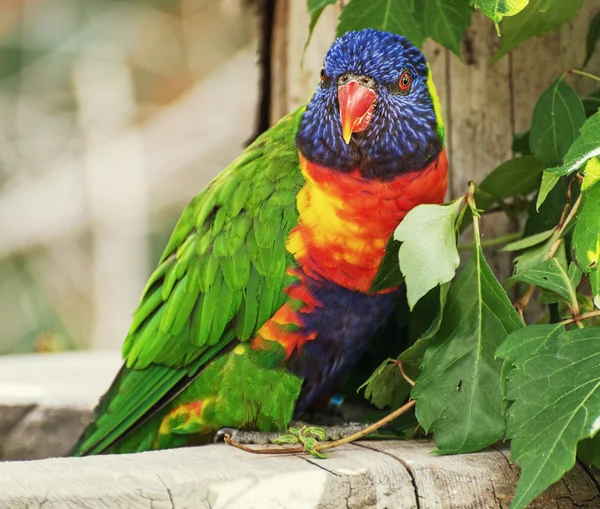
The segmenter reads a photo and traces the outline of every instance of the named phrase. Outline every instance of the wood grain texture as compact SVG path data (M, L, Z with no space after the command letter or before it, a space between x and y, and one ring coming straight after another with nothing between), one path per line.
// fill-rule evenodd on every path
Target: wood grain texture
M220 444L201 448L130 455L8 463L0 464L0 507L38 507L42 502L44 508L154 508L265 508L276 507L304 509L312 508L416 507L414 493L408 473L398 461L387 455L351 446L341 448L331 460L321 461L299 456L279 457L255 456ZM27 479L27 483L15 482L19 479Z
M223 445L126 455L0 463L0 508L40 507L49 508L180 508L261 508L320 509L347 508L460 509L507 508L514 494L517 471L508 461L506 449L489 449L480 453L457 456L438 456L430 454L434 447L431 441L393 442L365 442L341 447L332 451L329 460L318 460L307 455L287 456L254 455ZM547 508L600 507L600 494L594 478L599 473L587 471L579 466L535 501L531 508Z

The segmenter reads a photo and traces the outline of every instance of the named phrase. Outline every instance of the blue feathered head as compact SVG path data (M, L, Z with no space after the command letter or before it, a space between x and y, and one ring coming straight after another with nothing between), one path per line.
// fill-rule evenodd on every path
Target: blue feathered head
M343 172L359 169L362 175L369 178L391 179L399 174L423 169L438 156L443 147L443 127L438 100L430 76L429 68L422 52L403 36L371 29L360 31L348 32L334 42L326 55L320 83L309 102L296 138L298 147L306 158L315 163Z

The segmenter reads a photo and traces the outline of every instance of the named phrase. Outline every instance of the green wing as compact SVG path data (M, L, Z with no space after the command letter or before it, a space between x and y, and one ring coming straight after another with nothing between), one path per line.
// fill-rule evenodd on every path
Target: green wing
M297 222L296 196L304 183L294 140L304 107L277 123L262 135L236 160L193 199L180 218L156 270L149 279L123 346L125 364L96 409L96 420L87 428L73 451L75 455L99 454L138 426L190 384L206 365L226 348L253 337L258 330L285 301L283 290L289 279L285 269L294 261L284 247L288 234Z

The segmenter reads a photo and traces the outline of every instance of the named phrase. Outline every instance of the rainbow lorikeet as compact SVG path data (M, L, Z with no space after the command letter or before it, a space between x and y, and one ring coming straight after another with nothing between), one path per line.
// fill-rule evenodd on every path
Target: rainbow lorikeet
M388 239L407 212L420 203L442 203L447 189L447 163L440 105L424 55L403 36L369 29L347 33L334 42L326 56L320 82L310 101L262 134L186 208L146 288L123 347L125 363L99 404L94 422L87 427L73 452L77 455L169 448L208 442L221 427L253 428L265 431L284 429L293 417L338 383L357 360L377 331L392 316L397 287L373 293L368 292L383 259Z

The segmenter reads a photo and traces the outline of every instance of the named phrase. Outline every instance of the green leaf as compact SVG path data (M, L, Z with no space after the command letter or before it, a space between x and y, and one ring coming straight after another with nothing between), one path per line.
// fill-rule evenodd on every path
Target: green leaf
M338 37L348 31L372 28L396 33L406 37L418 47L422 46L426 36L417 18L414 6L414 0L350 0L340 16L337 32Z
M514 361L515 367L510 373L507 388L507 399L513 402L508 411L507 438L512 439L511 450L512 460L518 462L521 468L521 474L511 509L522 509L539 494L574 466L578 441L595 435L600 425L600 351L598 347L599 327L575 329L564 332L555 340L548 343L544 352L519 357Z
M597 112L600 107L600 97L591 97L582 97L582 103L587 117L588 117Z
M357 392L358 392L363 388L367 386L372 383L375 379L381 375L386 367L389 365L390 361L389 357L388 359L384 360L378 367L363 384L358 387Z
M552 324L536 325L538 324L524 327L512 333L502 342L495 355L500 358L504 359L502 370L502 386L503 397L506 397L506 388L508 374L514 366L514 362L519 358L525 356L530 356L540 353L547 353L549 347L558 337L564 330L563 324Z
M365 393L365 397L374 405L378 408L382 409L406 398L410 391L410 386L403 378L397 365L386 361L382 369L372 375L366 388Z
M526 249L538 245L546 240L551 237L555 230L547 230L518 240L507 245L502 248L502 251L516 251Z
M530 146L536 158L546 167L556 166L562 163L563 159L573 142L579 136L579 130L586 120L585 112L580 98L572 88L563 82L562 75L550 85L540 96L534 108L531 124L530 139Z
M600 181L600 157L594 157L587 162L585 167L583 171L584 177L581 188L582 191L585 191L592 186L597 182Z
M544 171L542 176L542 180L540 190L536 202L536 210L538 211L550 193L558 182L560 177L552 173Z
M460 58L461 56L461 41L463 36L471 21L472 11L468 0L420 0L416 3L418 11L418 15L420 22L425 34L444 46L448 48Z
M417 418L426 431L433 431L440 453L459 453L479 450L495 442L504 435L505 424L500 385L500 373L502 362L494 358L494 352L507 335L522 327L522 323L506 294L491 271L480 250L476 247L471 257L456 279L452 282L445 307L441 327L431 342L425 354L421 373L411 394L417 400L416 411Z
M414 208L407 214L394 233L394 238L402 242L399 252L399 258L400 268L404 276L407 288L407 298L410 309L430 290L436 286L450 281L454 276L460 261L456 244L456 223L463 201L462 197L449 204L445 205L420 205Z
M583 204L574 229L572 241L575 257L579 266L583 272L588 273L595 268L599 266L600 260L600 183L596 183L583 193Z
M388 241L384 257L376 275L369 290L370 293L378 292L382 290L401 285L404 280L401 273L398 261L398 252L401 244L393 239L393 234Z
M560 324L545 324L541 325L531 325L523 327L512 333L503 341L497 350L495 355L512 364L517 361L517 359L538 354L548 353L548 349L564 331L564 325Z
M402 362L419 366L421 365L423 357L430 340L437 334L441 326L443 316L443 312L447 298L448 292L450 287L450 283L445 283L433 290L418 303L413 314L427 312L430 319L435 312L435 319L431 321L429 326L413 345L399 355L398 359ZM434 293L433 297L437 297L437 306L429 305L430 294ZM426 310L418 309L424 307L423 304L426 304ZM413 322L411 322L411 327L413 326Z
M559 295L574 305L576 302L576 291L574 287L569 273L566 268L555 257L544 261L535 266L521 271L514 275L511 279L534 285L553 292Z
M588 31L586 46L586 55L585 60L583 66L585 67L589 61L593 54L597 43L598 39L600 39L600 12L595 15L590 24Z
M593 302L596 308L600 309L600 265L591 270L589 274L592 290L592 294Z
M559 221L564 207L567 201L567 193L569 185L568 179L564 178L559 178L558 182L550 189L547 195L538 208L537 203L537 199L530 202L527 212L527 218L524 230L524 236L527 236L544 231L555 228ZM544 188L544 177L543 175L541 188ZM539 198L540 191L537 198ZM576 194L572 192L572 195Z
M496 198L503 199L515 196L525 196L537 189L539 185L543 167L531 154L511 159L501 164L485 177L479 186L483 190L495 196Z
M554 31L572 19L582 5L582 0L530 0L527 6L516 15L506 18L502 24L502 35L499 48L491 60L494 62L529 38L536 36L540 37Z
M309 27L309 34L308 39L306 45L309 42L317 22L324 9L329 5L335 4L338 0L307 0L307 7L310 18Z
M525 8L529 1L530 0L474 0L473 4L477 8L483 11L485 15L496 23L501 21L504 16L513 16L515 15Z
M516 133L513 138L512 146L511 148L515 156L522 155L526 155L531 154L530 145L529 140L530 132L529 130L521 133Z
M567 175L572 173L578 169L594 157L600 155L600 111L587 119L580 130L580 135L571 146L564 158L564 161L562 165L548 169L547 172L553 173L554 175L561 176Z
M593 466L596 468L600 468L600 433L596 433L593 438L587 438L579 442L577 456L579 460L588 465Z

